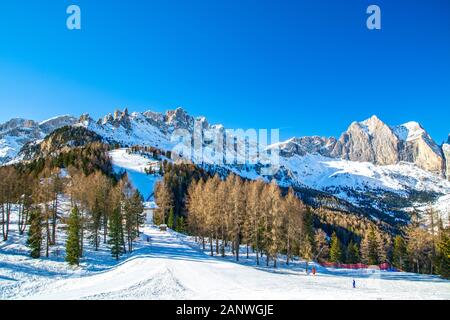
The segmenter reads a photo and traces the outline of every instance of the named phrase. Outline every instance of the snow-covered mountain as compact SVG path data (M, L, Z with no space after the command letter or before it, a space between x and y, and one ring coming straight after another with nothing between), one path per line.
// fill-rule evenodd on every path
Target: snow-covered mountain
M439 175L444 175L444 160L441 148L437 145L421 125L416 122L409 122L398 126L390 127L375 116L372 117L362 122L355 122L351 124L347 131L342 134L331 153L331 156L353 161L366 162L370 162L379 165L391 165L404 161L414 163L419 167L423 169Z
M369 207L390 214L396 210L435 200L450 193L450 182L443 178L449 167L450 143L439 147L419 123L411 122L398 126L390 126L373 116L365 121L352 123L347 130L338 139L315 136L294 138L276 145L280 150L280 171L273 177L266 177L261 171L261 166L234 165L226 164L222 165L222 169L252 179L258 178L277 179L280 185L319 190L356 205ZM200 124L202 129L219 128L224 132L224 127L219 125L211 126L204 117L195 118L179 107L166 113L142 112L116 111L98 120L93 120L88 114L82 115L78 121L69 116L59 117L40 123L18 119L12 120L0 126L1 149L4 155L0 159L0 164L12 160L26 143L39 142L50 132L65 125L80 127L96 134L107 142L117 144L123 147L138 145L150 146L165 150L172 150L171 134L177 129L184 129L192 133L195 125ZM48 149L49 141L44 141L41 150ZM20 154L27 154L29 148L28 144ZM200 164L198 159L190 159ZM449 212L450 208L443 208Z
M108 141L118 143L123 146L142 145L151 146L166 150L170 150L174 145L170 142L170 134L177 129L184 129L193 132L195 121L201 122L205 128L209 126L205 118L194 118L181 108L175 110L167 111L165 114L149 111L142 113L134 112L130 114L126 108L123 112L115 110L114 114L108 114L102 119L96 121L87 114L81 116L80 121L75 125L84 127L95 132Z
M381 121L378 117L373 116L365 121L352 123L339 139L315 136L309 137L293 138L281 144L281 151L284 156L291 156L296 155L303 156L307 154L318 154L326 157L343 159L358 162L368 162L377 165L391 165L403 162L410 162L427 171L442 176L446 175L444 152L434 141L418 122L410 122L397 126L390 126Z
M39 123L32 120L20 119L12 119L7 122L0 125L0 164L6 163L14 159L25 144L41 140L46 136L55 130L64 126L76 124L78 119L66 115L52 118L48 120Z

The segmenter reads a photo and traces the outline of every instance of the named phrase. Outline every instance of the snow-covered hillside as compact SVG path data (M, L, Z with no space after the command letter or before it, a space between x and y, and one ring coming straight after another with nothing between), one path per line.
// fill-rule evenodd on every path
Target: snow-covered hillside
M136 154L129 154L126 149L119 149L110 152L110 156L112 160L114 170L117 172L121 172L126 171L133 185L144 197L146 201L152 197L155 183L161 179L161 177L157 175L147 175L144 170L147 169L151 166L152 161L144 156Z
M0 165L14 160L23 146L30 142L38 142L55 130L64 126L76 124L77 119L67 115L52 118L38 123L32 120L20 119L12 119L6 123L0 124Z
M324 157L319 155L308 155L304 156L293 156L289 158L281 158L281 165L290 171L291 176L296 183L302 184L315 189L324 190L348 188L361 191L381 189L406 195L408 190L428 191L445 194L450 193L450 182L423 170L411 163L401 162L395 165L379 166L366 162L356 162L345 160Z
M289 266L282 264L278 269L262 266L256 267L252 256L247 260L243 254L240 263L233 262L232 258L210 257L190 238L171 231L161 232L155 227L148 226L136 247L136 252L117 264L103 250L96 254L96 260L88 253L81 269L71 269L59 258L33 260L26 255L27 251L16 237L0 247L0 299L450 299L450 282L432 276L393 272L333 270L317 266L318 273L314 276L305 272L305 263L297 260ZM352 279L356 279L356 289L352 288Z
M106 121L102 123L95 122L89 118L82 119L77 125L82 126L98 134L107 141L116 142L124 146L142 145L151 146L162 149L169 150L172 148L169 138L157 127L150 122L141 113L133 113L130 115L123 115L123 119L117 119L117 121L121 121L119 125Z

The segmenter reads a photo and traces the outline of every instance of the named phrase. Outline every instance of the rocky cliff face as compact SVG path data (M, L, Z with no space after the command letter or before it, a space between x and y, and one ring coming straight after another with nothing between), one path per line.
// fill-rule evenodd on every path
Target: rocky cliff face
M445 173L448 180L450 180L450 135L449 135L447 143L443 144L443 147L442 147L445 160Z
M343 133L337 142L332 152L332 156L352 161L369 162L380 165L387 165L399 162L399 140L390 127L374 116L367 120L362 122L355 122L351 124L347 131Z
M444 177L444 170L445 166L443 153L441 149L433 140L418 122L408 122L408 123L395 127L394 130L402 142L399 149L400 155L399 160L414 163L421 168L425 170Z
M375 116L364 121L352 123L346 132L344 132L336 143L331 153L331 156L348 160L362 162L370 162L379 165L389 165L398 163L400 161L410 162L427 171L443 176L445 167L443 154L440 148L420 125L415 122L411 122L395 127L391 127L387 125Z

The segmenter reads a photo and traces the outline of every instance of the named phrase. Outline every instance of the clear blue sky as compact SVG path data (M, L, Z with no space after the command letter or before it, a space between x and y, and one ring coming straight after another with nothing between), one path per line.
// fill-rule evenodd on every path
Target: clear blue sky
M290 0L73 0L69 1L3 0L0 7L0 123L12 117L23 117L41 120L59 114L80 114L88 111L95 119L119 107L137 111L152 110L161 111L181 105L194 115L204 115L212 122L220 122L230 128L282 128L282 137L318 134L338 136L354 120L361 120L375 114L390 124L398 124L411 120L420 121L439 144L450 133L450 1L446 0ZM66 9L69 4L78 4L82 10L82 31L66 30ZM369 4L378 4L382 11L382 31L369 31L366 27L366 9Z

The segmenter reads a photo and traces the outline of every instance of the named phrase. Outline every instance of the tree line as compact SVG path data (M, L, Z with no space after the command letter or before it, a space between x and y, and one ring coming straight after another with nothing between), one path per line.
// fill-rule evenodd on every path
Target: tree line
M282 255L288 264L295 255L309 261L378 265L386 262L400 270L436 274L448 277L449 261L449 230L436 222L432 228L425 228L423 223L412 223L404 230L396 236L384 231L382 227L363 217L324 208L313 208L304 204L292 189L284 191L274 182L268 184L262 181L246 181L231 173L225 180L217 175L213 177L208 175L192 177L183 198L174 191L171 182L177 175L156 184L155 194L158 207L154 218L156 224L165 223L177 228L176 223L181 217L188 224L182 228L202 244L204 250L208 247L211 255L225 255L229 252L239 261L239 248L242 244L246 247L247 257L250 250L255 253L257 265L264 256L267 266L270 260L276 266ZM181 203L181 207L174 216L175 207Z
M131 186L126 174L116 178L109 169L104 171L99 168L111 168L109 159L105 154L107 149L95 146L87 150L73 149L54 158L49 158L15 166L0 167L0 203L2 231L2 241L8 241L13 212L17 213L17 228L19 235L26 236L31 256L36 259L44 255L48 257L52 249L59 251L57 245L58 229L65 230L67 234L66 249L66 260L71 264L78 264L84 253L84 245L89 244L96 252L102 243L109 246L113 257L117 259L124 253L133 251L133 245L139 233L139 228L145 221L142 195ZM65 205L70 204L71 211L68 217L62 206L63 201ZM77 165L70 165L64 169L64 159ZM97 158L94 162L87 162L92 157Z

